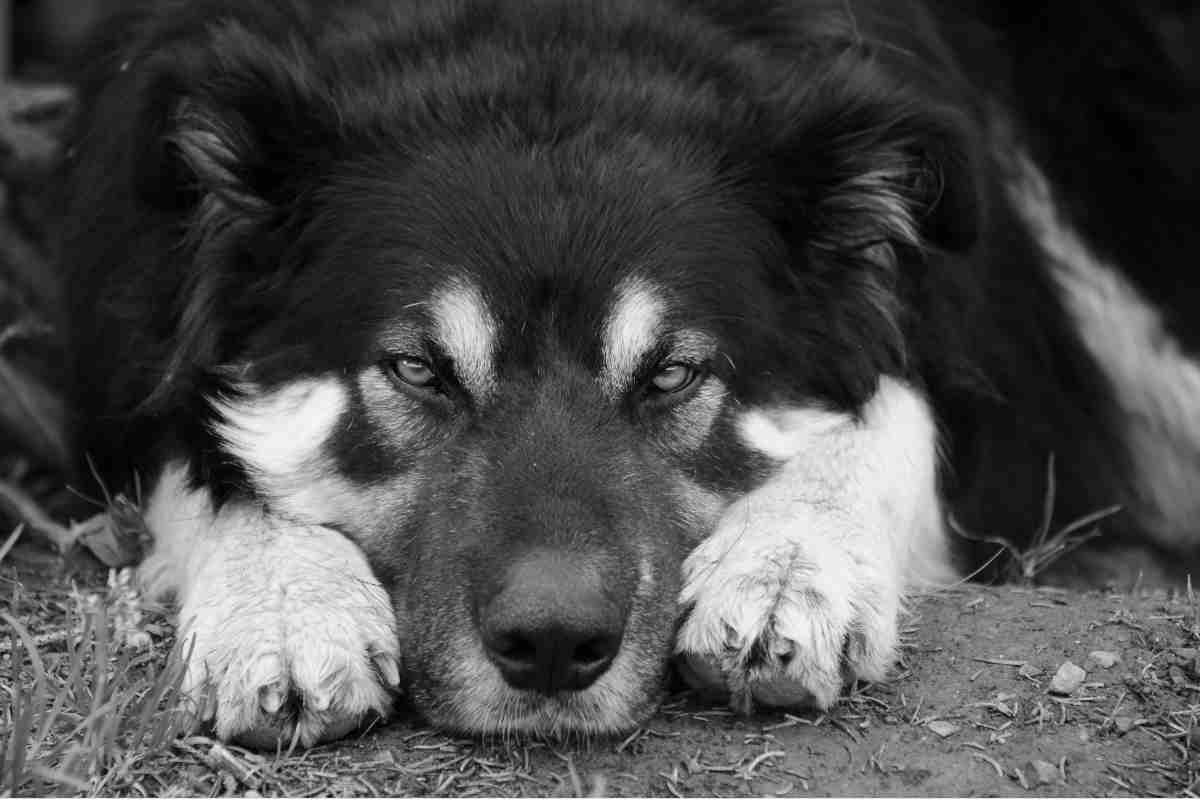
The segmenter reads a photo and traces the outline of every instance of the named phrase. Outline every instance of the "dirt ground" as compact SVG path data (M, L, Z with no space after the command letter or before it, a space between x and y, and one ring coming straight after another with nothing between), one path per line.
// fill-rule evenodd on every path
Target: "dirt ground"
M158 752L136 756L128 773L92 781L102 794L266 796L271 795L636 795L910 795L1188 795L1200 785L1200 602L1184 593L1125 594L968 585L920 602L915 608L906 634L909 644L900 674L888 684L860 687L827 715L765 711L749 718L736 717L716 699L682 691L672 694L658 715L627 739L584 742L477 741L451 738L428 728L403 706L393 720L342 742L287 756L255 754L199 736L184 737ZM1067 660L1087 671L1061 694L1050 692L1051 680Z
M232 760L251 770L248 780L213 785L203 769L180 777L180 791L228 789L294 793L441 795L911 795L1180 795L1195 789L1200 747L1200 658L1195 604L1183 597L1069 593L1042 589L967 587L921 603L915 614L904 672L892 683L862 688L828 715L767 713L737 719L711 699L676 693L649 724L625 740L574 744L475 742L448 738L427 729L409 713L351 742L310 751L306 770L274 765L271 759L226 749ZM1069 660L1087 671L1080 686L1068 695L1050 694L1049 684L1061 665ZM1088 656L1098 650L1117 655L1119 662L1105 668ZM197 739L193 745L213 761L211 743Z
M765 712L749 718L736 718L707 698L676 694L653 720L625 741L573 746L488 744L446 739L405 716L348 744L317 750L331 792L404 794L794 795L1179 795L1195 789L1200 747L1200 661L1196 608L1186 597L1082 594L1040 589L967 587L921 603L915 612L905 669L893 683L861 688L827 716ZM1065 660L1087 670L1081 685L1068 695L1051 694L1049 683ZM1105 668L1088 656L1097 650L1113 654L1121 660Z

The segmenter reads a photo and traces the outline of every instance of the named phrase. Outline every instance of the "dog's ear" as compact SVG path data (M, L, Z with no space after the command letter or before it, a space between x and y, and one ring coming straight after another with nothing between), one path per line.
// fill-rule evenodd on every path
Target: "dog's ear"
M950 103L941 104L885 80L868 64L814 81L809 93L793 102L764 163L764 180L771 188L771 217L793 243L802 243L808 250L835 256L860 253L893 259L896 250L961 252L970 248L978 237L983 212L969 121Z
M823 375L822 392L850 408L870 397L879 373L907 374L913 365L910 344L914 319L925 314L912 304L928 279L928 271L956 262L948 255L968 251L980 236L983 211L969 123L950 102L939 104L888 79L875 60L847 56L824 67L774 111L778 116L762 127L773 133L754 166L753 201L781 235L789 255L775 276L787 307L791 341L810 343L810 373Z
M172 114L171 132L163 143L167 150L157 175L147 182L153 196L164 197L157 192L166 189L176 198L180 192L242 216L253 217L266 212L270 206L271 187L262 185L255 177L255 165L267 157L248 122L235 113L218 111L192 99L183 99ZM165 178L171 184L166 188L158 182Z
M290 241L288 232L303 224L307 190L336 155L340 143L338 121L303 41L276 42L235 19L234 13L265 16L270 9L247 3L233 6L226 20L153 18L154 27L127 47L117 49L103 73L92 77L93 91L84 93L90 108L75 139L78 153L71 165L72 201L102 209L74 215L92 225L107 225L120 248L147 262L159 257L164 278L145 290L159 293L153 306L158 328L173 331L156 371L158 383L139 400L141 409L164 409L215 368L233 358L242 339L234 325L251 324L252 318L234 307L241 297L252 297L256 264L273 263ZM105 272L87 258L72 256L83 280ZM199 14L208 4L177 4L180 14ZM94 233L71 229L70 236L97 238Z
M312 75L309 61L288 48L266 46L260 34L252 34L233 22L214 26L207 39L154 54L151 63L132 65L133 79L143 84L130 94L144 99L140 123L135 126L140 157L133 172L137 192L149 206L169 213L199 209L211 217L216 208L249 220L281 208L294 198L296 186L313 175L334 150L337 124L317 76Z

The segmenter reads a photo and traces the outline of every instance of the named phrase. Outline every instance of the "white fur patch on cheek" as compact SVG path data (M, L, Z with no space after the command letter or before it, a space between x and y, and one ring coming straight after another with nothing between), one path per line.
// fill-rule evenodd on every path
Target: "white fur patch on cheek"
M615 300L602 330L603 366L601 385L610 397L618 397L626 391L633 376L643 357L658 343L666 307L654 288L645 279L633 278L624 282L618 289Z
M239 387L240 396L213 399L213 405L221 416L215 431L224 442L229 452L251 471L267 478L291 476L313 466L318 459L321 448L333 432L347 407L346 389L334 378L300 380L264 394L253 386Z
M359 532L371 526L377 505L371 501L370 492L353 486L341 478L334 463L324 452L324 446L341 423L349 404L346 388L334 377L300 380L269 392L262 392L252 386L242 387L241 396L217 398L211 401L221 416L214 430L222 440L227 451L244 465L255 488L270 501L273 511L299 521L314 524L337 524Z
M497 340L497 325L479 288L457 277L435 293L431 303L436 339L454 361L460 378L476 396L487 397L495 388L494 356Z

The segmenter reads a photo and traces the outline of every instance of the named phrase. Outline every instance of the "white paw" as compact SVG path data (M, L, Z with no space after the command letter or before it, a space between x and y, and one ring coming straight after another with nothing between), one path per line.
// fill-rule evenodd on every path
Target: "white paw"
M753 495L733 505L712 535L685 560L680 601L687 613L675 645L685 677L695 685L728 690L733 708L748 713L756 702L767 706L827 708L836 701L844 685L855 678L882 680L896 659L902 587L900 569L890 557L889 537L836 510L790 505L784 513L754 513Z
M358 547L337 532L324 528L266 521L244 513L249 523L244 526L219 517L216 528L221 540L191 567L187 595L181 598L179 648L187 663L183 690L198 721L213 723L218 737L262 748L288 747L294 742L306 747L346 735L372 713L385 714L392 703L389 689L398 685L398 649L393 610L388 595L374 577Z

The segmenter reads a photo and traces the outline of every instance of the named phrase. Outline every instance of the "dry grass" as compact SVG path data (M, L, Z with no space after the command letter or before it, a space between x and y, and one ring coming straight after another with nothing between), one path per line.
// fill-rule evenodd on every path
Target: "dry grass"
M1007 582L1018 582L1030 585L1054 564L1102 534L1099 524L1121 513L1123 509L1120 505L1106 507L1080 517L1056 529L1052 528L1057 499L1056 461L1052 452L1047 460L1046 481L1041 520L1029 543L1023 547L1016 546L1008 538L991 535L982 535L965 530L952 515L948 518L949 527L957 535L967 540L995 545L999 548L994 556L967 578L973 578L991 565L994 559L1005 556L998 569L1001 579Z
M1062 593L1043 589L962 589L935 599L943 621L952 607L970 616L1002 601L1072 627L1049 655L1038 638L967 638L958 653L929 648L930 636L906 632L915 645L894 681L857 686L828 714L765 713L747 720L692 693L674 696L657 716L623 740L570 745L541 741L476 741L432 731L402 713L397 724L332 745L294 753L252 753L183 729L175 698L179 673L168 655L174 634L164 610L143 604L131 593L127 572L113 571L80 587L57 580L41 586L19 582L0 564L5 611L0 616L0 770L0 795L220 796L407 795L475 796L760 793L839 792L839 787L906 786L919 795L925 777L951 764L964 789L1009 793L1054 782L1081 792L1189 795L1198 788L1200 734L1200 603L1193 595L1160 604L1128 604L1119 595L1097 596L1083 617ZM1047 693L1049 677L1065 654L1126 641L1124 666L1090 675L1078 693L1063 697ZM1102 775L1078 782L1079 761L1066 757L1084 730L1109 755ZM839 773L835 757L840 749L853 761L854 772Z
M0 670L7 678L0 703L0 795L97 794L117 793L135 778L148 756L165 748L178 733L179 717L175 714L181 670L167 655L170 630L164 618L145 614L132 589L128 571L111 571L109 585L101 592L78 590L32 596L14 581L9 588L10 611L0 612L0 620L9 631L0 654Z

